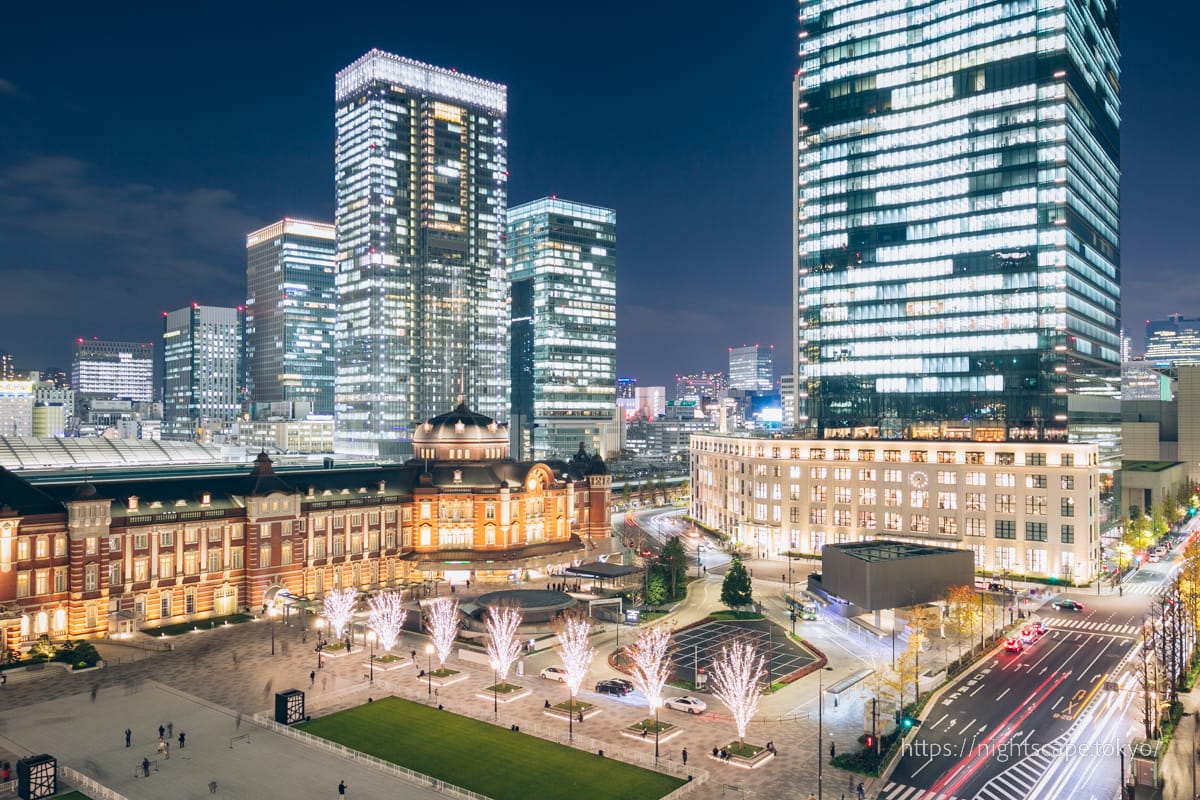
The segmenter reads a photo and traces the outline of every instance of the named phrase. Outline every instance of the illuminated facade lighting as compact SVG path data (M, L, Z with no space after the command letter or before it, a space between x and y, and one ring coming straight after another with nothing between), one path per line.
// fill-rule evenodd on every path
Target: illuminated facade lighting
M796 413L820 434L836 437L872 427L881 438L903 437L914 425L938 421L1006 421L1050 439L1078 441L1087 427L1119 424L1120 279L1119 236L1119 64L1117 2L994 0L914 6L892 1L801 0L801 70L795 78L795 366L798 386L812 396Z
M162 377L163 416L162 439L205 441L226 422L233 420L241 413L244 387L244 309L193 305L163 314Z
M117 398L140 402L154 401L154 364L155 352L153 343L107 341L81 338L74 343L71 373L71 388L78 394L104 398Z
M498 419L508 415L508 316L503 246L507 175L506 87L374 50L337 74L336 86L337 362L335 384L338 450L400 456L410 454L413 424L457 404L460 393L485 415Z

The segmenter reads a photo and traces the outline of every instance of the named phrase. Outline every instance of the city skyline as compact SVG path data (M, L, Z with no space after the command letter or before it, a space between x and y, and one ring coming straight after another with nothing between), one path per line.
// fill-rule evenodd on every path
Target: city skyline
M132 24L115 18L64 27L60 18L30 18L22 41L6 43L12 60L0 68L0 113L13 121L0 149L0 236L6 282L20 302L0 324L0 343L25 370L66 363L75 336L152 340L161 311L194 302L223 306L244 303L244 236L281 216L332 220L334 199L330 120L333 73L373 47L501 82L509 89L510 206L553 193L614 208L623 220L618 302L618 374L636 376L642 385L670 385L673 374L718 369L731 342L778 342L780 363L788 363L790 82L799 62L795 46L797 3L779 1L736 15L697 13L694 6L620 4L587 29L564 68L546 69L545 45L578 11L539 16L536 3L511 16L482 4L466 4L477 34L450 25L452 11L426 10L396 26L401 11L387 12L368 38L348 23L297 17L280 24L312 45L301 58L252 36L266 16L253 7L238 31L201 19L231 57L215 65L173 32L181 22L168 10ZM1198 112L1186 105L1161 115L1187 73L1180 25L1150 33L1153 18L1126 13L1122 33L1123 327L1138 332L1140 320L1200 308L1200 287L1184 282L1198 247L1186 237L1186 211L1200 165L1174 155ZM244 122L263 100L243 87L268 83L278 85L278 112ZM56 40L58 56L50 62L35 57L32 46L39 38ZM85 92L73 78L86 67L93 80ZM1171 291L1172 307L1157 304L1163 288Z

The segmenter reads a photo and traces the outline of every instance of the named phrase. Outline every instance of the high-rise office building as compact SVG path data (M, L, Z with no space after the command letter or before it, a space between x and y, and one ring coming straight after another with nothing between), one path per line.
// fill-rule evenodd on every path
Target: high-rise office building
M675 376L676 381L674 399L678 400L708 398L713 399L721 396L729 387L725 375L720 372L709 373L705 371L692 374Z
M795 370L799 379L797 421L828 436L945 435L947 423L959 435L982 422L1013 437L1094 441L1118 429L1120 282L1119 253L1119 64L1117 0L974 0L960 3L800 0L800 69L795 78Z
M149 402L155 399L155 348L152 342L124 342L77 338L74 344L71 371L71 388L76 394L105 399L124 399L139 402Z
M163 314L162 377L163 418L162 439L205 440L241 413L244 387L244 309L194 305Z
M509 405L507 285L503 244L507 175L506 86L374 50L336 74L337 363L335 389L338 447L341 451L402 455L410 453L413 426L456 405L461 394L479 414L505 419Z
M1172 314L1165 320L1146 321L1146 345L1145 360L1152 362L1166 362L1174 366L1191 366L1200 365L1200 318L1188 318L1178 314Z
M306 400L317 414L333 414L334 346L336 303L334 280L336 269L335 229L333 224L284 219L247 235L246 369L248 394L255 405Z
M530 436L515 435L517 443L529 439L531 458L566 457L576 452L582 441L588 452L611 453L616 447L616 215L613 210L550 197L517 206L508 210L507 257L512 299L511 369L513 392L512 426L530 431Z
M761 346L756 344L729 348L729 388L756 391L769 391L774 387L773 346Z

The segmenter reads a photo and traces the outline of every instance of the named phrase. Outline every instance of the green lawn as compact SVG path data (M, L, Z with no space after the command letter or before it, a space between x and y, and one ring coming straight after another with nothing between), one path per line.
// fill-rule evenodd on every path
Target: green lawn
M323 717L297 727L314 734L498 800L591 800L656 800L683 783L672 777L498 727L394 697Z
M91 800L91 798L78 791L73 791L69 793L61 795L55 795L55 800Z
M197 629L201 631L223 626L225 623L238 624L254 620L252 616L238 613L230 615L173 624L151 628L146 628L141 631L150 636L175 636L189 633Z

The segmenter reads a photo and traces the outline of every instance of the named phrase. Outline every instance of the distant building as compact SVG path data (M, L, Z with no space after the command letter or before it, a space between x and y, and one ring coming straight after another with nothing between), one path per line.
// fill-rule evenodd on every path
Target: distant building
M13 380L16 376L13 356L9 352L0 350L0 381L6 381Z
M203 441L242 413L244 380L243 339L244 309L195 305L163 314L162 374L163 416L162 437L168 439Z
M301 400L308 402L316 413L333 415L335 359L336 292L335 285L336 261L335 225L286 218L247 235L246 369L247 390L254 405Z
M678 400L707 398L712 399L718 398L729 387L725 375L720 372L709 373L704 370L699 373L684 375L676 375L674 399Z
M14 437L33 437L34 383L29 380L0 380L0 435Z
M71 372L71 389L80 397L93 397L103 399L122 399L148 403L155 399L155 345L150 342L130 342L77 338L74 344Z
M1173 379L1169 376L1170 368L1163 366L1156 367L1155 362L1147 361L1130 361L1122 364L1122 389L1121 398L1122 402L1139 400L1168 401L1173 398Z
M302 419L290 419L239 421L232 423L229 429L230 444L244 448L250 452L265 451L273 453L291 453L302 454L334 452L334 420L332 416L313 415Z
M1200 366L1189 365L1175 368L1176 378L1169 389L1163 389L1159 397L1136 398L1122 402L1122 433L1125 460L1152 462L1184 462L1187 477L1194 485L1200 485Z
M625 420L632 419L636 412L636 390L637 380L634 378L618 378L616 383L617 393L616 403L618 407L622 412Z
M635 399L636 405L635 418L645 420L653 420L664 414L666 409L666 389L662 386L638 386L635 392Z
M782 418L781 423L782 430L789 431L795 428L797 423L796 410L796 383L794 374L783 374L780 380L780 397Z
M75 394L70 388L61 388L53 382L42 381L34 384L34 404L32 414L32 435L36 438L57 438L65 436L75 415Z
M1146 321L1146 347L1145 360L1152 363L1162 363L1168 365L1187 366L1200 364L1200 318L1188 318L1178 314L1172 314L1166 320Z
M509 414L509 315L503 245L507 194L507 87L447 69L373 50L337 73L335 170L338 267L337 375L335 393L338 445L340 452L400 456L410 452L413 426L466 396L482 412L499 419Z
M773 346L761 346L756 344L748 346L734 347L729 348L729 388L756 391L771 391L774 387Z
M529 439L531 458L554 458L572 455L582 442L589 452L613 452L617 450L616 389L616 216L613 210L550 197L512 207L508 211L507 260L512 295L511 366L514 426L530 426L528 434L516 433L517 440Z

